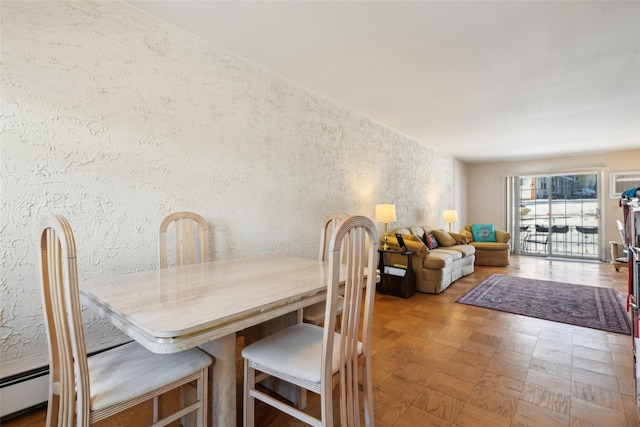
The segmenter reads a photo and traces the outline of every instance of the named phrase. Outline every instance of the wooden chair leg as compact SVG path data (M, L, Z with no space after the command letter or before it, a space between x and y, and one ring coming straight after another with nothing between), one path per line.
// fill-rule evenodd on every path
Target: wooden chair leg
M244 389L243 404L244 408L243 423L243 427L254 427L255 405L255 399L250 394L250 390L255 389L255 370L249 367L249 362L245 358L244 363Z
M198 421L197 425L200 427L207 427L208 423L208 409L209 405L208 396L208 377L209 373L208 369L204 369L201 374L201 378L197 382L197 395L199 400L201 404L198 414Z
M364 404L365 426L373 426L375 422L374 419L373 402L372 379L372 374L370 366L370 362L366 360L363 366L363 390Z
M46 425L48 427L56 427L60 421L58 419L60 415L60 396L52 393L49 397L47 410Z

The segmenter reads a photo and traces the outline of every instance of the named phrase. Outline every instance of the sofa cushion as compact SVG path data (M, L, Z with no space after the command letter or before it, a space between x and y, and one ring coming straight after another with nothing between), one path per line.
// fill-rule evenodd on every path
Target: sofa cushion
M437 249L430 251L429 256L425 258L424 263L424 268L435 269L442 269L449 264L453 263L457 259L462 258L462 254L458 251L445 249Z
M425 233L423 229L420 227L411 227L410 230L411 234L415 235L417 237L422 240Z
M433 234L436 238L438 242L439 246L444 247L452 246L456 244L456 242L454 238L447 232L443 230L435 230L434 229Z
M476 249L475 245L467 244L463 245L456 245L449 247L445 248L448 250L455 250L459 252L464 256L462 257L467 257L472 255L476 253Z
M432 234L434 228L433 228L429 226L422 226L423 231L428 234Z
M395 233L399 233L403 235L411 234L411 231L407 228L398 228L393 230L388 233L389 236L395 236Z
M473 237L473 242L496 242L496 238L493 224L472 224L471 229Z

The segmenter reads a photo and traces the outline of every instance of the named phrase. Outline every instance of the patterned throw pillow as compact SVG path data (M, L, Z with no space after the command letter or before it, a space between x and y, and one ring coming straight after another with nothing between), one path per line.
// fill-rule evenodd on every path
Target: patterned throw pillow
M472 228L473 241L478 242L496 242L495 230L493 224L472 224L471 228Z
M426 233L424 233L423 238L423 240L425 244L429 250L433 249L433 241L431 237Z
M439 244L436 238L431 234L430 233L428 237L431 239L432 243L432 249L435 249L439 247Z

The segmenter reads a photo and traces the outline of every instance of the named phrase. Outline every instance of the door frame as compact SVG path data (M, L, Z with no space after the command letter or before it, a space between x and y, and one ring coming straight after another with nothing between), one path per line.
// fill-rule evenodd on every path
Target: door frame
M506 176L504 189L506 202L507 229L511 236L512 253L530 256L539 256L559 258L600 261L604 261L606 256L605 247L603 240L604 232L604 226L606 222L604 206L606 195L604 191L604 171L598 168L591 168L583 170L560 173L531 173ZM558 244L554 239L553 228L550 223L553 219L553 197L546 197L549 220L547 220L547 228L546 241L543 233L531 234L526 233L534 233L540 229L528 229L534 224L522 224L521 209L526 206L521 203L521 188L524 179L548 177L547 183L551 183L554 177L578 176L579 175L595 175L596 203L596 220L597 234L591 238L598 236L594 247L597 253L591 255L573 250L569 251L565 250L560 252L552 247ZM534 243L539 238L537 245L544 245L544 250L528 250L530 244ZM579 246L579 241L573 239L570 243ZM588 236L580 234L580 239L588 238ZM551 245L542 242L551 242ZM574 234L578 231L573 229ZM566 241L562 243L566 246ZM584 239L582 243L584 248ZM583 214L580 218L584 218Z

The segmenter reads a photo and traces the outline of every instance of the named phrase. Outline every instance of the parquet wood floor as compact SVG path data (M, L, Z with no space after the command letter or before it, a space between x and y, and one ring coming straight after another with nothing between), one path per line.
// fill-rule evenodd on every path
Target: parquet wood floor
M607 427L640 426L640 419L632 397L632 368L631 337L459 304L454 301L490 274L497 273L615 288L624 302L626 295L626 269L618 273L608 264L547 260L543 258L513 256L508 267L477 267L473 274L457 281L439 295L417 294L407 300L379 294L375 301L373 355L376 426L381 427L448 426L536 426ZM257 417L259 426L297 426L304 425L276 411L258 404ZM3 424L7 427L44 427L44 409ZM145 425L141 408L116 420L109 420L101 425ZM318 399L310 395L309 407L317 409ZM238 375L242 375L241 363L238 359ZM241 389L237 406L241 407Z

